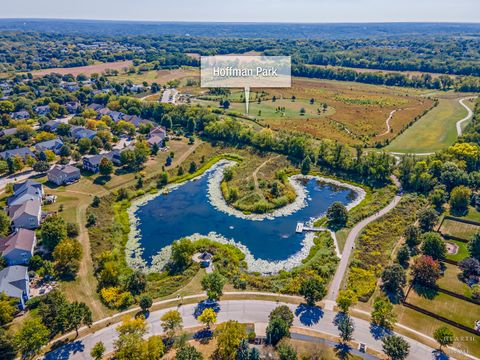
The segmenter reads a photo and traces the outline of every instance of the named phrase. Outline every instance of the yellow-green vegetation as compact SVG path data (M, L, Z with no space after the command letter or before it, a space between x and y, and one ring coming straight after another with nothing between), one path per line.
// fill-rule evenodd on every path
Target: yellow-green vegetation
M410 224L415 222L417 211L425 204L425 200L412 195L408 195L403 197L399 204L391 211L379 219L371 223L366 227L358 238L356 247L350 267L350 271L348 275L347 287L355 291L361 301L367 301L374 292L376 285L376 280L380 275L383 269L389 262L392 250L404 232L405 228Z
M358 144L366 142L372 144L390 139L397 135L403 127L410 123L433 105L433 100L419 96L405 89L345 82L299 78L293 78L292 87L287 89L261 89L250 94L250 116L260 125L274 129L306 133L318 138L327 138L350 144ZM243 115L245 111L243 92L233 92L227 97L230 102L230 108L225 112ZM212 96L204 93L200 94L193 88L186 87L185 91L198 95L201 99L196 102L218 109L222 96ZM389 133L384 134L387 129L386 121L392 110L397 110L391 124L393 130Z
M234 166L225 170L224 174L224 178L221 185L223 195L227 202L232 206L247 213L263 213L286 205L295 200L296 194L288 180L288 175L296 170L286 157L272 154L266 155L250 156Z
M386 148L387 151L406 153L421 153L434 152L446 148L454 143L457 138L456 122L468 115L466 109L459 103L458 98L440 98L437 106L422 117L395 139ZM472 106L467 101L465 105Z

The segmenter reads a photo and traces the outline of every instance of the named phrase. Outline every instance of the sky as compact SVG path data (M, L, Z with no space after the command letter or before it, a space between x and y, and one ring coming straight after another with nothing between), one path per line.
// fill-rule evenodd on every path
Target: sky
M480 22L480 0L240 0L101 0L2 0L0 7L0 18L56 18L79 19L134 20L169 21L265 22L409 22L414 21L437 22Z

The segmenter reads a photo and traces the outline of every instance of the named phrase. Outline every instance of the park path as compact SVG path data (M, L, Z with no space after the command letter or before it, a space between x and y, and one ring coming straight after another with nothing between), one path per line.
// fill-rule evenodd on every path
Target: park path
M253 171L252 176L254 183L255 188L257 192L261 193L259 186L257 175L261 168L267 164L267 163L280 157L280 155L277 155L277 156L270 158L265 161L261 164Z
M468 121L469 120L473 117L473 112L471 108L466 105L465 105L464 101L467 100L474 99L478 98L475 96L473 97L469 97L460 99L459 102L467 111L467 115L462 119L458 121L457 120L456 127L458 136L461 136L463 132L462 127L463 123Z
M337 312L314 307L308 307L303 304L297 305L268 300L226 300L217 302L216 308L218 308L217 323L221 323L230 320L234 320L244 323L252 323L266 325L270 312L280 305L287 305L295 315L292 332L298 329L315 333L338 337L339 332L334 322ZM106 348L106 353L112 352L114 348L114 341L117 336L116 325L112 324L105 328L68 344L62 346L46 355L45 359L57 359L61 358L76 359L90 359L90 351L97 342L102 341ZM182 316L184 328L191 328L201 325L194 316L198 311L198 304L187 304L179 307L175 306L167 309L152 311L147 319L148 329L148 335L163 334L160 317L170 310L178 310ZM354 318L355 330L353 336L353 341L366 343L367 347L382 352L382 343L380 338L371 332L370 323L365 320ZM432 357L435 350L415 340L405 337L411 346L409 359L416 360L424 360Z
M326 304L326 308L333 309L339 291L346 271L348 266L350 257L354 247L355 241L364 228L369 224L391 211L401 200L401 196L399 192L387 206L356 224L349 233L346 240L338 267L330 285L327 295L325 299ZM396 177L392 176L392 180L401 192L401 185Z
M395 109L390 112L389 116L386 121L387 130L383 133L377 136L380 136L378 137L384 136L390 133L391 129L391 127L390 122L393 117L393 115L400 109Z

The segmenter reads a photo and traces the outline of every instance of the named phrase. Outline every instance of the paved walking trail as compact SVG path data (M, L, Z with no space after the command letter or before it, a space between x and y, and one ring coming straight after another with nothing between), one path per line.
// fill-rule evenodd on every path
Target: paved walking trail
M464 118L460 120L456 123L456 127L458 136L461 136L463 132L462 127L463 123L467 121L471 118L473 117L473 111L463 102L466 100L474 99L477 97L475 96L476 97L464 98L459 100L459 103L467 110L467 114Z
M338 295L349 261L356 239L364 228L370 223L378 219L393 209L398 204L401 199L401 195L396 195L392 201L384 208L367 218L361 221L353 227L347 237L347 239L343 249L341 259L329 288L326 298L326 308L332 309ZM395 177L391 178L400 190L401 189L401 185Z
M234 320L245 323L268 324L268 315L276 307L283 304L275 301L251 300L228 300L218 302L217 324L230 320ZM97 342L102 341L106 348L106 353L112 352L117 334L115 329L119 324L113 324L101 330L63 346L47 354L45 359L90 359L90 351ZM340 335L334 323L336 312L315 307L308 307L304 305L285 304L295 313L294 328L307 329L311 331L336 336ZM177 310L182 314L184 328L189 328L201 325L195 318L195 313L199 312L198 304L189 304L184 306L160 310L152 312L147 320L148 328L148 335L162 334L161 319L162 315L169 310ZM379 337L378 330L372 331L369 321L353 318L355 329L353 336L354 341L366 343L367 347L382 352L382 343ZM405 338L411 345L409 360L423 360L432 358L435 350L413 339Z

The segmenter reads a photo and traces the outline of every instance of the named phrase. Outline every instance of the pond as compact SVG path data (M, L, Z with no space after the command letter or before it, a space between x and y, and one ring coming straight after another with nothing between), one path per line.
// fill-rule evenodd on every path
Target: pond
M212 205L220 199L213 199L212 185L218 188L223 170L229 163L223 162L207 171L204 175L192 181L185 182L165 195L158 195L132 208L131 217L136 223L136 239L142 260L149 265L161 249L169 245L175 240L195 234L200 234L236 244L246 253L250 271L268 272L268 267L273 272L281 268L291 267L288 263L297 263L308 254L309 249L313 243L313 233L296 233L296 222L307 222L323 216L330 205L337 201L350 207L358 203L364 196L363 189L324 182L314 178L296 179L296 189L304 194L302 203L288 215L264 218L260 221L249 218L241 217L219 210L219 206ZM213 177L218 178L218 183L212 182ZM273 270L268 264L276 264Z

